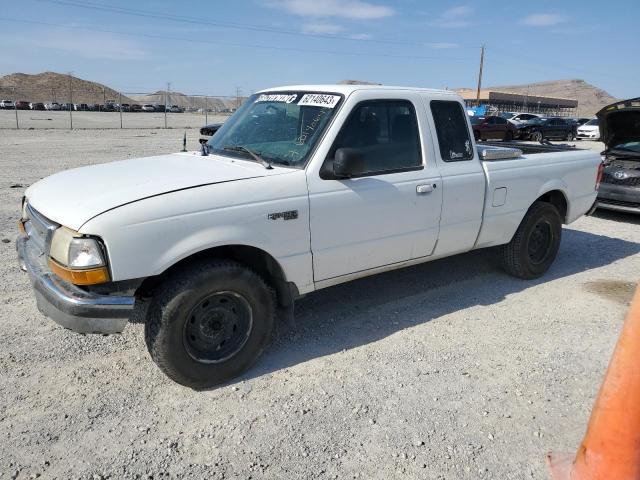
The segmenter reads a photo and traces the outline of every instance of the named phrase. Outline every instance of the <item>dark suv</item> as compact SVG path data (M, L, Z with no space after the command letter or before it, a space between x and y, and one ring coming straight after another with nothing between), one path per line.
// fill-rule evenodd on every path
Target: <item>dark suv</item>
M576 135L576 125L560 117L542 117L533 119L520 126L518 130L519 137L523 139L529 139L535 141L541 141L544 139L558 139L570 141L574 140Z

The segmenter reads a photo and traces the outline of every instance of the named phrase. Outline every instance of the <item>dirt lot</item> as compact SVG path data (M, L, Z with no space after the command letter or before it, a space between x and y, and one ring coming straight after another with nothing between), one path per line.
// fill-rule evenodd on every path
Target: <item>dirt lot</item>
M52 172L71 167L180 149L182 132L173 130L19 131L0 130L0 447L0 478L211 478L306 478L545 479L544 456L549 449L575 451L584 431L588 415L640 271L640 218L609 213L581 219L565 229L559 258L545 278L527 283L499 272L492 251L479 251L319 291L297 303L297 331L280 325L271 346L256 367L231 385L200 393L172 384L152 363L145 350L141 324L131 325L119 336L81 336L64 330L39 314L26 277L17 267L13 242L23 188ZM197 132L189 131L189 146L196 147Z

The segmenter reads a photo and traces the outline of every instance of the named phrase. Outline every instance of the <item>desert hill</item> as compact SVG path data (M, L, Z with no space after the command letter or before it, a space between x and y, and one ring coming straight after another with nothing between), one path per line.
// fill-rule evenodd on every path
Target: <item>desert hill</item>
M38 74L15 73L0 77L0 98L4 99L19 100L44 103L53 101L61 103L71 102L76 103L97 103L102 104L110 100L120 102L120 96L118 92L100 83L84 80L77 77L67 75L53 72L45 72ZM129 97L122 96L122 103L133 103ZM69 94L70 86L72 93L71 100Z
M522 85L517 85L486 87L487 90L491 90L512 93L556 97L574 99L578 100L577 116L592 116L601 108L618 100L605 91L580 79L563 80L549 81Z
M215 98L209 97L206 100L204 97L188 96L179 92L166 92L161 90L152 94L146 95L131 95L133 101L140 104L159 104L178 105L183 108L188 109L194 109L207 108L220 111L229 108L236 108L237 99L234 97L219 97ZM244 101L244 97L240 97L240 104Z

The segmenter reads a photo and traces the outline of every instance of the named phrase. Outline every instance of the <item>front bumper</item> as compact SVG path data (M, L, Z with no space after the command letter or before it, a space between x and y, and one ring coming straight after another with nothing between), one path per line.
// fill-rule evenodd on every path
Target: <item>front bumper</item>
M99 295L83 290L76 286L62 280L53 274L48 268L45 260L38 250L31 245L27 236L21 234L16 241L16 246L20 263L22 269L28 272L35 295L39 311L62 326L78 333L92 333L105 334L120 333L124 329L133 310L136 298L132 296L121 296Z
M640 187L617 185L612 185L608 183L601 183L600 186L596 203L598 208L613 210L632 213L640 213Z

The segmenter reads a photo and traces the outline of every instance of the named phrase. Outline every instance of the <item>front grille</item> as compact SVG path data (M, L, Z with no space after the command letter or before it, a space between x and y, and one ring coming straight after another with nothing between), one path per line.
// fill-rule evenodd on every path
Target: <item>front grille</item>
M607 172L603 172L602 182L615 185L627 186L631 186L635 187L640 186L640 177L628 177L623 179L619 179Z
M59 225L45 217L34 209L31 205L27 205L27 217L24 223L25 230L29 238L35 247L37 247L41 254L48 254L49 249L53 234L55 230Z

